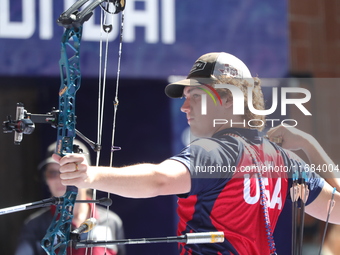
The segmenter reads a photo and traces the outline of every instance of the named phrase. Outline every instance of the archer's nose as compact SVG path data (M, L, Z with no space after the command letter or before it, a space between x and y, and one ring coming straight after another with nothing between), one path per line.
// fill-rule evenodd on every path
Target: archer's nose
M186 98L180 109L181 109L182 112L187 113L190 111L190 102L189 98Z

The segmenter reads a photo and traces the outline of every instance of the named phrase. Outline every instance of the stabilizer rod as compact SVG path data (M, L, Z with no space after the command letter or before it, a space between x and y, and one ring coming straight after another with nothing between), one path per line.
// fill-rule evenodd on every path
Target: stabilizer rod
M4 214L8 214L20 211L33 209L37 208L46 207L53 205L58 205L63 203L63 197L50 197L52 198L45 199L35 202L28 203L11 207L0 209L0 215ZM79 203L94 203L99 204L105 206L109 206L112 204L112 200L109 198L102 198L98 200L77 200L74 202Z
M179 236L161 237L151 238L129 239L124 239L108 241L95 241L87 240L81 241L75 244L73 244L75 248L83 248L100 246L115 245L139 244L162 243L166 243L181 242L191 244L196 243L194 244L205 243L220 243L224 241L224 232L214 232L192 233L188 233L184 235Z

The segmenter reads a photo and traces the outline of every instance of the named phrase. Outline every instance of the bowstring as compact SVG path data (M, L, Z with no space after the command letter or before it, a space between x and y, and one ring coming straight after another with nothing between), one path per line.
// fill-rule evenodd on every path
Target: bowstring
M106 34L105 57L103 61L103 46L104 42L103 37L103 30L104 29L100 29L99 53L99 60L98 95L98 111L97 116L98 114L97 129L97 144L102 144L103 125L104 107L105 98L106 84L107 57L108 47L108 32ZM106 20L106 15L105 11L101 8L100 15L100 27L102 28ZM99 167L100 157L100 150L98 150L96 154L96 167ZM95 205L91 209L91 217L94 217L95 213ZM93 189L93 196L92 194L93 199L96 199L97 195L96 189ZM93 240L93 232L88 233L88 239ZM91 255L93 254L93 248L91 248ZM87 248L86 250L86 255L87 255ZM106 249L105 252L106 255Z
M99 58L98 85L97 118L97 144L101 145L103 129L103 106L105 91L106 81L105 62L104 65L104 72L103 69L103 33L102 29L100 29L99 52ZM100 13L100 27L103 27L105 17L103 9ZM95 164L98 168L100 159L100 149L96 153L96 162ZM90 217L94 217L95 211L96 206L95 205L90 208ZM97 196L96 189L93 189L92 194L92 199L95 201ZM93 233L94 232L90 231L87 236L87 240L93 240ZM85 249L85 255L89 254L88 253L88 248ZM93 255L93 248L91 248L90 254Z
M123 38L124 18L124 11L122 11L121 16L121 23L120 38L118 56L117 73L116 86L116 90L114 102L114 111L113 115L112 132L111 148L110 159L110 164L109 162L110 167L112 167L113 161L114 151L119 150L120 150L120 147L117 147L113 144L115 144L115 133L116 121L117 117L116 116L119 103L118 97L118 93L120 76L121 59L122 53Z
M97 144L101 145L103 130L102 132L103 124L103 106L102 102L104 101L103 97L105 89L105 84L106 84L105 80L106 78L103 73L103 63L102 65L103 59L103 34L102 29L100 29L99 52L99 62L98 81L98 85L97 118ZM95 166L97 167L99 166L100 156L100 150L96 151L96 161ZM95 205L91 207L90 213L90 217L94 217L95 213L95 209L96 207ZM100 27L103 27L103 9L100 13ZM96 189L93 189L92 194L92 199L95 200L97 196ZM93 238L92 231L90 231L87 236L87 240L92 240ZM88 248L86 248L85 255L89 254L88 253ZM91 248L91 250L90 254L92 255L93 253L93 248Z
M118 97L119 86L120 76L121 61L122 53L123 38L124 18L124 9L121 13L121 21L120 26L121 24L120 31L120 36L118 54L117 72L116 83L116 88L114 102L113 121L112 125L111 144L110 161L109 163L110 169L113 165L113 155L115 150L120 150L120 148L115 146L115 131L117 116L117 111L119 102ZM106 217L106 222L108 222L108 214L109 206L107 206ZM108 229L107 227L106 230L106 238L107 240ZM110 193L108 191L107 195L109 199L110 197ZM106 254L107 246L105 246L105 253L103 254Z
M110 162L109 166L112 167L112 166L114 151L119 150L120 150L120 147L116 147L115 144L115 136L117 117L117 112L119 103L118 96L119 85L120 75L120 71L122 55L123 41L124 21L124 12L123 10L121 14L120 33L119 44L118 55L117 72L116 87L116 91L114 100L113 105L113 117L112 126L111 143ZM106 212L106 222L110 221L109 220L109 215L108 211L109 207L108 205ZM110 198L110 193L108 192L106 197ZM108 230L106 227L106 240L107 238ZM106 254L107 247L105 244L105 253L103 254Z
M109 32L107 27L105 33L106 33L105 51L104 60L103 57L103 32L102 28L100 33L99 52L99 65L98 98L98 112L97 131L98 129L97 138L97 143L101 144L102 140L103 126L104 109L105 97L106 86L107 72L109 37ZM118 102L118 93L120 74L121 59L122 47L123 25L124 21L124 10L121 15L121 21L120 40L119 44L118 65L116 85L115 104L113 118L112 139L112 143L111 147L114 148L114 138L116 121L116 117ZM109 9L110 4L108 0L107 3L108 8L104 10L103 6L100 6L102 10L100 20L100 26L103 27L106 22L108 15L111 15L111 24L113 24L113 12L110 12ZM98 150L96 156L96 167L100 166L99 165L100 157L100 150ZM112 167L113 150L111 148L110 163L110 167ZM106 222L108 222L109 206L107 206L106 213ZM91 215L94 216L95 212L95 205L91 209ZM96 198L96 191L94 188L92 197L93 196L94 201ZM108 227L106 227L106 232L105 236L107 241L108 235ZM88 235L88 240L93 238L91 238L92 231ZM104 254L106 254L107 246L105 246ZM110 198L110 193L108 193L107 197ZM93 248L91 248L91 255L93 252ZM88 249L86 249L86 255L87 255Z
M98 84L97 115L97 144L101 145L102 132L103 120L102 111L103 113L102 106L102 98L103 88L104 90L102 83L102 62L103 56L102 58L103 48L102 29L100 29L99 51L99 63L98 80ZM100 150L96 151L96 161L95 166L97 167L99 166L100 154ZM94 217L95 213L95 204L91 207L90 212L90 217ZM92 194L92 199L95 200L97 196L96 189L93 189ZM92 240L93 238L92 231L90 231L87 236L87 240ZM100 14L101 15L100 20L100 25L102 28L103 22L103 11L101 11ZM86 246L85 255L89 254L88 253L88 249ZM91 255L93 254L93 248L91 248Z

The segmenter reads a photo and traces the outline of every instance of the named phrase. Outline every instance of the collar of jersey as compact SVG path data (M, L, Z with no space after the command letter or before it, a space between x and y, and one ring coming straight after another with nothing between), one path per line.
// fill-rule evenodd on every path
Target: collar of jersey
M220 138L224 136L225 134L230 133L235 134L237 135L245 138L256 144L260 144L262 142L262 138L260 135L258 130L256 129L237 128L227 128L216 133L211 137L216 138Z

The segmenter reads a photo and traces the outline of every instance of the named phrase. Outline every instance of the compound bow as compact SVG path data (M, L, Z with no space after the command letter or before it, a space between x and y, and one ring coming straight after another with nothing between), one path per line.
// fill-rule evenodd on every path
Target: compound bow
M34 121L37 123L48 123L57 128L57 140L55 152L61 156L73 152L77 153L80 151L73 145L73 141L77 133L83 138L82 134L75 129L76 121L75 109L76 97L76 93L80 87L81 83L80 60L80 48L83 25L93 14L93 10L98 6L104 3L115 5L115 14L124 10L125 6L125 0L97 0L90 3L82 10L78 10L90 0L79 0L67 10L61 14L57 21L59 25L66 29L62 37L61 44L61 57L59 63L60 69L61 83L59 93L59 109L43 115L27 113L22 103L18 103L17 107L16 120L12 120L10 116L3 124L3 128L4 132L10 132L15 131L15 144L20 144L24 134L29 134L33 132L35 126ZM60 199L61 203L57 205L56 211L51 224L48 229L46 234L41 243L42 248L50 255L65 255L70 241L71 226L73 215L73 208L78 192L77 188L68 186L66 192ZM100 150L100 146L93 143L91 146L96 150Z

